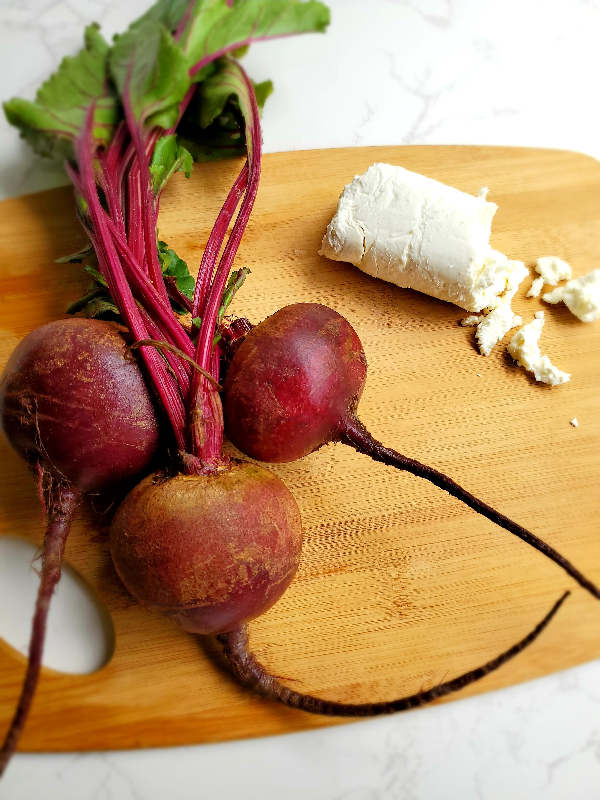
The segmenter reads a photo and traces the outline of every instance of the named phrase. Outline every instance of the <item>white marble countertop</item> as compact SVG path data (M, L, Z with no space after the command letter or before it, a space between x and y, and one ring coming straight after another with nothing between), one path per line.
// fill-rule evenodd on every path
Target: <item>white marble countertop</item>
M545 146L580 150L600 158L600 121L597 78L600 74L600 0L330 0L332 26L325 36L298 37L255 45L245 62L252 78L273 78L276 89L263 114L265 151L411 143L462 143ZM600 796L600 661L511 689L388 718L312 732L217 745L128 752L54 755L16 755L0 786L3 800L148 800L213 798L345 800L564 800L597 800ZM0 0L0 99L16 95L30 97L64 56L79 49L83 24L96 19L107 36L122 29L148 6L147 0ZM60 169L33 157L4 119L0 120L0 197L7 197L65 183Z

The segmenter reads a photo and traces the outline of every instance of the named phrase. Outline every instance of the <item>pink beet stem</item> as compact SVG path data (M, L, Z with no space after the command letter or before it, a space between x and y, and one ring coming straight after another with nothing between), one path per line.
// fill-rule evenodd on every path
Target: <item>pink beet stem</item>
M150 277L158 292L167 300L167 297L159 261L156 231L156 212L149 165L150 160L145 144L142 139L140 125L136 120L131 107L129 93L125 91L123 99L124 114L131 138L135 148L139 172L141 207L141 217L146 258Z
M93 227L92 239L99 261L99 265L107 282L110 293L119 308L120 313L133 336L137 341L150 338L127 282L106 221L106 215L99 202L93 167L94 147L92 129L94 105L92 104L88 112L82 137L75 143L80 171L80 183ZM185 409L181 400L177 383L167 369L164 359L153 348L143 347L142 356L157 392L171 423L178 447L183 449L185 441Z
M197 313L202 319L197 343L195 360L218 381L218 359L213 359L214 343L219 310L223 294L231 268L255 201L260 177L261 157L261 133L258 107L252 84L245 72L238 66L245 82L251 105L252 120L246 131L248 176L246 190L233 229L224 249L205 301L201 305L201 299L205 292L204 285L212 271L211 261L216 259L228 222L227 214L234 211L237 204L237 195L245 180L245 169L241 172L228 197L211 235L215 234L210 251L196 285ZM190 418L189 432L191 453L207 464L216 463L220 457L223 431L222 408L219 398L213 397L215 390L198 371L192 375L188 407ZM218 418L212 416L218 412Z
M248 162L246 162L231 189L218 215L208 240L201 262L196 283L192 309L192 317L196 318L201 315L206 301L206 297L212 276L214 266L226 234L227 229L247 184L248 172Z
M124 262L124 268L133 292L156 320L168 331L169 337L168 341L176 346L190 356L194 355L195 349L180 323L177 319L167 298L166 302L139 267L122 236L109 218L106 218L106 224L112 234L114 243Z

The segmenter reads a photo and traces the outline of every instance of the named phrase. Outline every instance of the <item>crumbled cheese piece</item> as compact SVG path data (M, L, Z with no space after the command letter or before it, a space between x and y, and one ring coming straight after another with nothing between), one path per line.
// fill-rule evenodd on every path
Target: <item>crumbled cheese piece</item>
M319 253L335 260L350 262L368 274L406 288L411 288L457 305L472 313L494 308L501 303L503 292L513 293L528 272L521 261L513 261L491 248L489 242L492 218L498 207L485 200L485 191L476 197L399 167L377 163L343 189L335 214L326 231Z
M540 295L544 285L545 281L544 276L537 278L533 280L531 287L527 293L526 297L531 297L538 298Z
M556 286L560 280L569 280L571 277L571 269L568 263L557 257L549 256L551 257L543 257L538 259L535 269L543 278L544 282L552 286Z
M572 426L577 428L579 425L577 418L573 418L570 422L570 423Z
M502 339L509 330L520 325L522 321L520 317L514 314L508 302L503 302L480 321L477 328L476 335L479 345L480 351L484 356L488 356L496 343Z
M564 287L557 287L550 292L543 295L542 298L544 301L553 304L557 304L563 300L563 295Z
M477 326L482 319L482 316L470 315L460 321L460 325L465 327L470 326Z
M584 322L589 322L597 320L600 316L600 268L581 277L571 280L564 286L562 299L572 313Z
M570 380L571 375L561 371L552 365L547 355L540 355L539 340L544 321L544 311L537 311L533 321L527 324L515 334L508 345L507 350L512 358L516 361L518 365L533 373L537 381L549 384L553 386L565 383Z
M551 292L543 295L542 299L546 302L555 304L563 301L574 315L584 322L590 322L600 318L600 268L582 276L571 280L563 287L558 287Z

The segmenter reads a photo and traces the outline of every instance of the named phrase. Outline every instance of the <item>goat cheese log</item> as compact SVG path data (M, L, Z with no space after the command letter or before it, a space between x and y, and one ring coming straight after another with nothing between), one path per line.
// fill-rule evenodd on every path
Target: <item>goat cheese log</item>
M406 169L377 162L345 187L340 197L336 213L326 231L319 253L333 260L350 262L371 276L453 303L470 312L495 309L503 300L505 293L513 293L528 272L522 262L510 260L490 246L491 223L498 206L485 200L486 188L476 197Z

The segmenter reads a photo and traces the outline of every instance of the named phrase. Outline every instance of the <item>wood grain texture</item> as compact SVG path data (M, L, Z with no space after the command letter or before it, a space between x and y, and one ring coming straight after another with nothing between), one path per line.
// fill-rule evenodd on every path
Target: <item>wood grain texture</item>
M598 583L600 579L600 420L600 323L582 324L567 309L524 298L530 282L525 280L512 305L527 323L540 307L547 311L541 346L559 368L572 373L572 382L554 389L536 384L506 355L505 342L484 359L474 347L474 331L457 323L466 314L457 307L372 279L351 266L320 258L316 252L343 185L378 159L399 164L474 194L484 184L499 207L494 221L491 245L532 268L539 255L558 255L571 263L575 277L600 265L600 163L577 153L535 149L429 146L348 149L266 155L258 201L236 262L253 270L234 308L256 322L285 304L299 300L324 302L346 315L361 336L370 365L359 416L376 437L401 452L441 469L481 498L543 537ZM294 464L275 467L298 499L306 533L300 571L286 595L270 612L250 625L252 645L269 668L296 688L345 702L391 699L433 685L487 661L525 635L568 587L574 593L542 638L510 664L452 699L514 684L600 656L600 606L555 565L431 485L375 463L338 444ZM312 728L333 723L252 696L231 679L214 640L191 636L141 609L125 592L112 568L107 545L108 518L84 505L67 544L66 558L95 588L109 608L116 626L116 649L110 664L91 676L70 676L45 669L20 749L32 751L105 749L209 742ZM88 283L77 266L56 265L54 258L76 250L84 241L74 215L70 188L4 201L0 206L0 352L3 365L19 339L37 325L59 316ZM164 195L159 232L191 265L197 265L215 217L240 163L197 166L189 182L178 174ZM41 543L40 515L34 482L4 442L0 454L0 532ZM13 713L25 660L0 641L0 735Z

